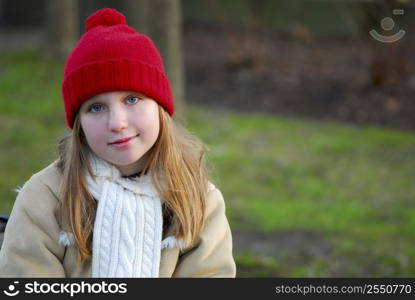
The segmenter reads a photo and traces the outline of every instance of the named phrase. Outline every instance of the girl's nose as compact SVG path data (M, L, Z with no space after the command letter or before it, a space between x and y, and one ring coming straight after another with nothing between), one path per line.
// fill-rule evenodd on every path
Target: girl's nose
M109 130L110 130L114 132L118 132L126 128L128 124L127 120L127 116L125 112L121 109L114 109L110 112L109 117L108 124Z

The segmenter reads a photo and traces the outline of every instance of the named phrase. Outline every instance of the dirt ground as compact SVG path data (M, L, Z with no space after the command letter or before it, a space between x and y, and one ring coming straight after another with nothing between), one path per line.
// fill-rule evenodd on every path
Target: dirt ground
M393 69L393 62L382 63L374 76L372 71L374 58L373 41L341 38L318 38L304 28L296 29L286 33L243 31L212 24L186 23L184 33L187 91L187 99L196 103L249 112L262 112L284 116L339 120L361 124L375 124L405 130L415 130L415 82L414 63L407 47L403 53L410 59L401 63L405 70ZM393 54L399 59L400 53L386 52L379 58L387 60ZM381 82L383 76L386 80L392 76L386 72L396 72L392 82ZM376 47L381 50L383 46L380 42Z

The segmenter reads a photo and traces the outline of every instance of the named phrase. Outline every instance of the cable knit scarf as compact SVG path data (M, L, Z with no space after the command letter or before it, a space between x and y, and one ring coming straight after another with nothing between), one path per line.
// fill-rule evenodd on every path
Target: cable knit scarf
M90 160L92 171L96 176L95 180L87 174L86 178L90 192L98 202L93 234L92 277L159 277L160 256L162 247L162 230L163 226L162 209L162 202L153 186L149 175L142 175L136 179L124 178L116 167L99 158L95 155L90 155ZM171 246L171 240L165 240L163 247Z

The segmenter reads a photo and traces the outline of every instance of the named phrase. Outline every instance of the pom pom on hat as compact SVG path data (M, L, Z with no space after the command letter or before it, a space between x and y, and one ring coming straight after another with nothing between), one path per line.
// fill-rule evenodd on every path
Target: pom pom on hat
M98 26L109 26L121 24L127 24L125 16L118 12L117 10L109 8L106 8L99 10L87 18L86 23L86 31L88 31Z

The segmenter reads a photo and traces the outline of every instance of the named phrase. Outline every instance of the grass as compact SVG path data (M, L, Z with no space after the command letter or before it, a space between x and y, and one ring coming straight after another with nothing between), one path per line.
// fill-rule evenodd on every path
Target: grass
M415 253L411 244L413 240L415 207L415 188L413 182L415 166L415 134L371 126L362 127L336 122L324 122L277 118L272 116L230 113L218 110L190 108L188 125L193 132L212 147L209 157L215 167L213 174L225 197L233 231L256 230L264 232L299 231L319 232L334 248L326 258L309 257L303 263L279 264L277 270L268 273L269 267L259 259L257 268L249 268L253 261L246 263L237 248L240 277L265 273L271 276L415 276L415 265L412 261Z
M318 256L286 261L276 256L269 257L235 248L235 256L240 276L415 276L415 251L412 244L415 227L415 188L413 181L415 166L415 134L373 126L361 127L335 122L322 122L262 115L244 114L203 107L189 106L186 110L188 128L211 148L208 157L212 167L212 179L221 190L226 200L228 217L233 231L255 230L268 233L288 231L304 231L317 232L331 245L332 251L325 257ZM58 138L67 132L60 91L63 68L63 62L42 60L36 52L3 54L0 58L0 121L2 132L0 136L2 174L0 181L0 214L9 214L16 196L12 189L22 185L35 172L43 168L56 157L56 145Z
M215 178L232 204L232 209L238 208L238 214L246 214L247 219L255 218L255 223L264 230L309 228L329 230L355 230L359 232L371 231L377 228L381 220L394 220L380 229L390 232L401 232L404 227L412 222L410 216L414 212L415 192L412 181L415 162L411 155L415 150L415 134L373 127L364 128L332 122L317 122L298 120L286 120L269 116L242 115L195 109L190 114L189 124L192 131L211 146L210 158L215 166ZM204 125L214 118L215 128ZM364 226L350 226L352 221ZM238 227L244 224L234 224Z
M0 121L2 132L0 139L1 154L0 161L3 173L0 179L0 213L8 214L11 210L16 194L11 190L24 184L34 172L40 170L56 156L56 148L57 138L65 133L63 105L60 95L60 83L63 65L59 62L42 60L37 52L14 53L2 54L0 58Z

